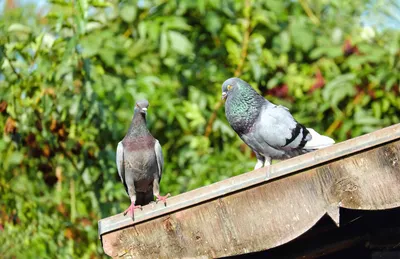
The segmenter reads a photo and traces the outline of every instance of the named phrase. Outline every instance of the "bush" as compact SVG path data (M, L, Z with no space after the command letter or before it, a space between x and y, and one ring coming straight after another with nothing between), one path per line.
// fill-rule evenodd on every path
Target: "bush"
M0 20L0 130L4 133L0 143L0 244L0 252L4 257L31 258L90 258L103 256L97 233L97 220L123 211L130 203L116 171L115 160L116 145L123 137L131 121L135 100L146 97L150 103L148 122L151 132L162 143L166 164L161 185L163 193L177 194L251 170L256 162L254 156L228 125L220 98L222 81L233 76L240 76L271 101L289 107L299 121L340 141L399 122L400 34L398 30L380 29L360 26L360 17L369 2L360 0L314 1L312 5L305 1L254 0L238 1L118 1L86 0L68 1L52 0L45 15L37 14L34 7L15 8L7 7Z

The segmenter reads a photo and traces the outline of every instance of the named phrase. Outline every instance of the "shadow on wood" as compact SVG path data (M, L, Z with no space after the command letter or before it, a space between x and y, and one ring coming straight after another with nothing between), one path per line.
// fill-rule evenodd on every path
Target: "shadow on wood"
M99 221L99 233L105 253L113 257L139 258L211 258L237 255L270 249L286 243L298 237L310 229L325 215L329 215L338 226L341 222L340 208L363 210L382 210L400 207L400 125L398 124L327 148L277 163L271 167L272 179L265 182L265 169L261 169L241 175L170 198L166 208L162 204L145 206L143 212L138 212L135 222L120 214Z
M264 251L230 257L228 258L237 259L278 258L301 258L305 259L314 258L328 259L339 258L378 258L383 259L396 258L400 258L400 208L394 209L372 211L340 209L340 228L337 227L328 216L324 216L319 222L304 234L284 245Z

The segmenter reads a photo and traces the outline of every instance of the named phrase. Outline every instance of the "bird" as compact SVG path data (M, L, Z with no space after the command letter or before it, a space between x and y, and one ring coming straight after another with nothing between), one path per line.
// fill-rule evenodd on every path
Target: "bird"
M146 125L146 116L149 103L147 100L138 100L135 105L133 118L129 128L125 136L118 144L116 152L116 161L118 173L129 197L131 201L131 205L124 212L124 216L129 212L133 221L134 219L134 210L139 208L154 201L154 195L157 199L157 202L162 200L166 206L166 199L170 196L169 192L166 196L160 196L160 182L164 164L164 160L161 146L158 140L153 137Z
M267 171L266 179L270 179L270 167L272 159L283 160L333 145L335 141L329 137L321 135L311 128L307 128L294 119L288 108L281 105L275 105L256 92L247 82L239 78L234 77L226 80L222 85L222 94L221 98L225 101L225 115L230 125L239 136L252 150L255 153L257 160L254 170L268 166Z

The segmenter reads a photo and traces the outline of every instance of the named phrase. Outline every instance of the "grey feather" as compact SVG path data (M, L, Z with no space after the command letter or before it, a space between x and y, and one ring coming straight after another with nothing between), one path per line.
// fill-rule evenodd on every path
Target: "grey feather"
M127 189L126 184L124 179L125 177L124 157L124 150L123 145L121 140L118 144L117 148L116 157L117 170L121 180L127 192Z
M272 105L265 105L261 111L258 119L256 122L256 127L254 128L256 135L262 138L262 141L266 142L270 146L276 149L285 151L289 151L294 149L301 148L301 141L307 141L311 139L311 136L306 128L297 122L290 113L286 107L286 109L281 106ZM299 132L296 132L296 127Z
M163 168L164 166L164 160L162 152L162 149L160 144L158 140L156 140L154 148L155 150L156 157L158 168L159 181L160 180L161 180Z

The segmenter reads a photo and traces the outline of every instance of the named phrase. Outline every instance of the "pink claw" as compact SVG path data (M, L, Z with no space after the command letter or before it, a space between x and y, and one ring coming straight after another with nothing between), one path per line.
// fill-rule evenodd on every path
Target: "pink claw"
M166 202L167 198L171 196L168 192L168 194L164 196L159 195L155 196L157 197L156 203L159 203L157 202L162 201L166 207Z
M131 215L131 217L134 221L134 210L139 208L140 209L142 210L142 206L138 205L139 206L134 205L134 203L130 203L132 204L124 211L124 216L128 213L132 214Z

